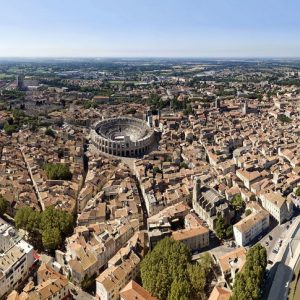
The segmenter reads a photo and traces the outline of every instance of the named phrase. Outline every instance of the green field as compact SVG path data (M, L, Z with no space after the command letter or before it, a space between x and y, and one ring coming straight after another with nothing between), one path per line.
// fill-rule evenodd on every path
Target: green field
M0 81L2 79L9 78L13 78L16 76L12 75L9 75L4 73L0 73Z

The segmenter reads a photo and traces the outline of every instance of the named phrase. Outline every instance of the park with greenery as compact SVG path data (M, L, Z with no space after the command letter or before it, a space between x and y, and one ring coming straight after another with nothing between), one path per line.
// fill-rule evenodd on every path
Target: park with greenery
M152 251L147 254L141 264L141 278L144 286L149 292L160 300L188 300L193 299L198 300L207 299L209 292L209 285L213 277L213 263L212 259L208 253L204 254L197 263L193 264L191 262L191 255L187 246L180 242L170 238L166 238L158 242L158 243Z
M33 209L29 207L25 207L18 210L15 216L15 224L18 229L22 229L28 232L29 241L39 250L46 250L52 252L56 249L60 248L64 239L69 235L73 233L74 223L73 216L69 213L64 211L58 210L51 206L45 209L45 211L40 212Z
M72 178L72 173L71 173L68 165L67 164L55 163L46 163L44 167L44 172L45 170L48 179L51 180L71 180Z

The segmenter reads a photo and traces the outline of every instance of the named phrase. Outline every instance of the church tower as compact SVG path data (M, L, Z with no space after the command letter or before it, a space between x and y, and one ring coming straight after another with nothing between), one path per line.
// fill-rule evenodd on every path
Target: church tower
M200 196L201 185L201 181L199 177L198 176L194 176L193 179L193 197L192 202L193 200L193 207L194 205L194 204Z

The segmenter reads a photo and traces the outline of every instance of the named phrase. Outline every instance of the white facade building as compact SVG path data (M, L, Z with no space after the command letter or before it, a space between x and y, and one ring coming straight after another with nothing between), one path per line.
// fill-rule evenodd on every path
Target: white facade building
M269 227L269 216L270 216L268 212L262 209L260 210L252 213L248 216L237 223L233 226L233 230L236 243L240 246L244 246L251 242L252 240Z
M268 192L270 193L265 193L260 195L261 205L262 203L263 208L267 210L278 222L280 224L281 224L285 221L289 220L292 217L293 213L293 204L291 200L292 199L285 199L280 193L276 192Z
M20 283L25 279L29 272L30 268L34 262L33 251L33 247L22 239L14 228L5 222L0 218L0 298L17 288Z

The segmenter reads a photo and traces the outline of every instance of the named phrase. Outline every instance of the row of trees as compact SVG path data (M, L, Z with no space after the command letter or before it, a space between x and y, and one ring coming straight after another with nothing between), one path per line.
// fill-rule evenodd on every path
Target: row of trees
M147 254L141 264L141 276L143 285L149 292L160 300L182 300L197 299L201 300L207 298L207 290L208 284L212 275L212 269L213 265L212 260L209 254L205 254L200 260L199 263L191 264L191 256L188 247L180 242L169 238L165 238L159 242L153 250Z
M57 210L53 206L46 208L46 210L42 212L36 211L29 207L25 207L18 210L15 216L15 224L18 229L22 229L27 231L29 235L29 238L33 245L38 249L44 249L50 251L52 251L60 247L65 237L71 234L73 231L74 222L73 217L70 213L63 211Z
M256 300L261 299L262 293L262 288L266 266L267 266L267 255L266 250L261 244L257 244L249 250L246 257L246 262L244 266L242 271L237 274L234 284L232 293L231 300Z

